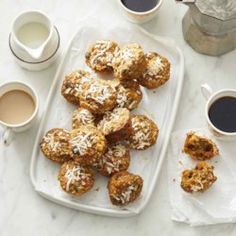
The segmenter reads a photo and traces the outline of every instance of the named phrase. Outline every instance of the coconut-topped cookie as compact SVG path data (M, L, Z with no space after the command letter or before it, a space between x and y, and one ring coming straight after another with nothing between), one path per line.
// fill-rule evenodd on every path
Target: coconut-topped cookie
M133 131L130 137L129 138L129 143L131 148L139 150L143 150L146 149L155 144L158 136L159 130L156 124L151 119L144 115L133 115L131 118L131 124Z
M110 176L118 172L123 171L128 169L130 162L130 156L129 149L124 145L120 143L116 143L118 144L109 144L107 150L103 156L99 159L99 162L94 165L95 167L99 172L101 174L105 176Z
M114 59L113 60L113 68L115 77L119 79L120 80L131 80L138 79L143 73L146 67L146 61L143 49L142 48L139 44L135 43L130 43L121 48L115 55Z
M73 113L72 118L72 128L74 129L78 128L82 125L95 125L95 118L93 114L88 110L80 107L81 108L76 109Z
M86 82L90 81L94 79L89 72L87 72L82 70L78 70L73 72L68 75L66 75L61 88L61 93L65 99L69 102L73 104L78 105L80 104L79 94L81 93L81 86Z
M108 190L110 199L112 204L120 206L128 205L129 203L133 202L139 197L142 190L143 184L143 180L139 175L135 175L126 171L122 171L113 175L110 179L108 183Z
M50 130L49 130L42 139L40 145L41 150L45 156L46 157L51 160L58 163L63 163L71 159L69 146L70 134L67 130L59 128L55 128Z
M184 170L182 174L181 186L183 190L190 193L197 192L202 192L206 190L211 187L213 183L217 180L217 177L213 174L214 167L203 161L197 163L196 167L194 169Z
M115 53L117 53L119 49L119 46L114 42L110 40L99 40L94 43L94 44L90 46L85 56L87 65L97 72L107 72L112 71L112 61Z
M118 141L127 139L130 135L132 131L130 119L130 112L128 109L124 108L116 108L112 111L106 112L103 117L103 119L99 122L97 126L110 142L118 142Z
M80 103L81 107L85 108L91 111L92 113L97 114L102 114L109 110L113 109L116 104L117 94L116 88L117 84L111 81L106 81L101 79L97 79L97 80L89 82L83 84L82 89L82 91L80 95Z
M73 195L80 196L85 193L89 191L93 186L95 181L95 176L94 172L91 168L86 166L82 166L72 161L68 161L70 162L65 162L61 167L59 172L58 179L63 190L68 193Z
M139 86L137 82L132 82L134 83L122 83L118 86L117 91L117 107L126 108L130 110L137 108L137 107L141 101L143 96Z
M143 74L143 75L138 78L138 82L143 86L149 89L154 89L159 87L164 84L169 80L170 76L170 62L164 57L155 52L150 52L146 54L145 59L146 57L147 66Z
M70 154L73 159L78 163L82 164L83 165L90 165L96 163L99 159L105 152L107 147L106 144L106 140L103 134L97 128L92 125L88 125L86 126L81 126L77 129L75 129L71 131L70 149Z

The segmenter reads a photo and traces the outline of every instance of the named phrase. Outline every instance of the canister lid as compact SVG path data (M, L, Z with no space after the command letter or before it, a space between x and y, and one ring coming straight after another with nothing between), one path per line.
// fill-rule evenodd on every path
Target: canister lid
M236 0L195 0L195 4L202 13L206 15L214 17L221 20L229 20L235 18L236 18Z

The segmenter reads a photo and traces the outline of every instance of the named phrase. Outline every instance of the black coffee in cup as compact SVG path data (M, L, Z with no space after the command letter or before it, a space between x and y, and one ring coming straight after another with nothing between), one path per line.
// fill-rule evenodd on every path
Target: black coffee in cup
M208 112L209 118L213 125L220 130L226 132L233 133L231 132L236 132L236 98L234 97L226 96L218 99L211 105Z
M148 11L152 9L156 6L159 1L160 0L121 0L121 2L122 2L124 6L133 11L140 12L144 12Z

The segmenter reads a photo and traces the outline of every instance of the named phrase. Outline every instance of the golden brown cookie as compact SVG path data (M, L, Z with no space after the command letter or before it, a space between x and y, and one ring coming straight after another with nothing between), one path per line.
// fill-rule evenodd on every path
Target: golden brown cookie
M72 118L72 128L75 129L79 128L82 125L95 125L95 118L93 114L88 110L80 107L81 108L76 109L73 113Z
M138 78L138 82L143 86L149 89L154 89L159 87L168 81L170 77L170 62L164 57L154 52L150 52L146 54L146 58L147 66L143 74L143 75Z
M82 86L84 82L90 81L94 79L89 72L87 72L82 70L78 70L73 72L68 75L66 75L61 88L61 93L64 98L69 102L75 105L79 105L80 103L79 95L81 91L81 86Z
M85 126L81 126L77 129L75 129L71 131L70 149L70 154L74 161L80 164L85 165L91 165L98 162L99 158L104 154L107 148L106 141L105 137L104 136L97 128L92 125L89 125Z
M214 167L210 165L203 161L200 162L199 161L194 169L186 170L183 171L182 176L181 186L183 190L190 193L195 192L202 192L206 190L212 186L212 185L217 179L213 172Z
M142 93L140 89L140 87L137 82L133 81L132 83L122 83L118 86L117 91L117 107L126 108L130 110L137 108L142 99Z
M70 155L69 146L70 134L67 130L58 128L54 128L54 129L49 130L46 134L42 139L40 145L41 150L45 156L46 157L51 160L58 163L63 163L71 159Z
M113 60L113 64L114 76L120 80L133 80L137 79L142 75L145 70L147 64L146 61L143 49L142 48L139 44L135 43L130 43L121 48L115 55Z
M192 131L188 133L184 144L183 152L184 152L190 156L191 158L202 161L210 159L218 155L219 154L219 150L214 142L202 135L197 133L198 132L192 132Z
M131 118L131 124L133 131L130 137L129 138L129 143L131 148L139 150L143 150L146 149L155 144L158 136L159 130L156 124L151 119L144 115L133 115Z
M112 71L112 61L115 53L118 52L119 48L119 46L114 42L110 40L98 40L100 41L96 41L93 45L91 45L86 54L85 59L86 57L86 62L88 66L97 72L107 72Z
M96 114L102 114L114 108L116 104L117 95L116 86L112 81L107 81L99 79L97 79L97 80L89 82L83 84L82 88L82 92L80 94L80 106L89 110L93 113Z
M129 166L130 162L130 156L129 149L124 145L120 143L116 143L118 144L109 144L106 153L100 158L99 162L94 165L95 167L99 172L101 174L105 176L110 176L118 172L127 170Z
M93 186L95 181L95 174L93 170L90 167L86 166L82 166L72 161L68 161L70 162L65 162L61 167L59 172L58 179L60 182L61 188L66 192L73 195L80 196L85 193L89 191Z
M142 190L143 184L143 180L140 176L132 174L126 171L122 171L115 174L111 177L108 183L108 190L110 199L112 204L115 205L122 206L127 205L132 202L133 202L139 197Z
M104 113L103 119L99 122L97 126L110 142L116 142L127 139L131 134L132 131L130 117L130 112L128 109L124 108L116 108L112 111Z

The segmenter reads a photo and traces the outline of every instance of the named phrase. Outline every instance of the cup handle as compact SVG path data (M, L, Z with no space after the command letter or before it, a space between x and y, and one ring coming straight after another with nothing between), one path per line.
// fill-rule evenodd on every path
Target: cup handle
M11 128L6 128L3 132L2 138L3 140L4 145L8 146L8 144L9 146L12 140L13 140L14 134Z
M202 84L201 87L201 92L204 98L207 100L209 99L213 92L211 87L207 84Z

